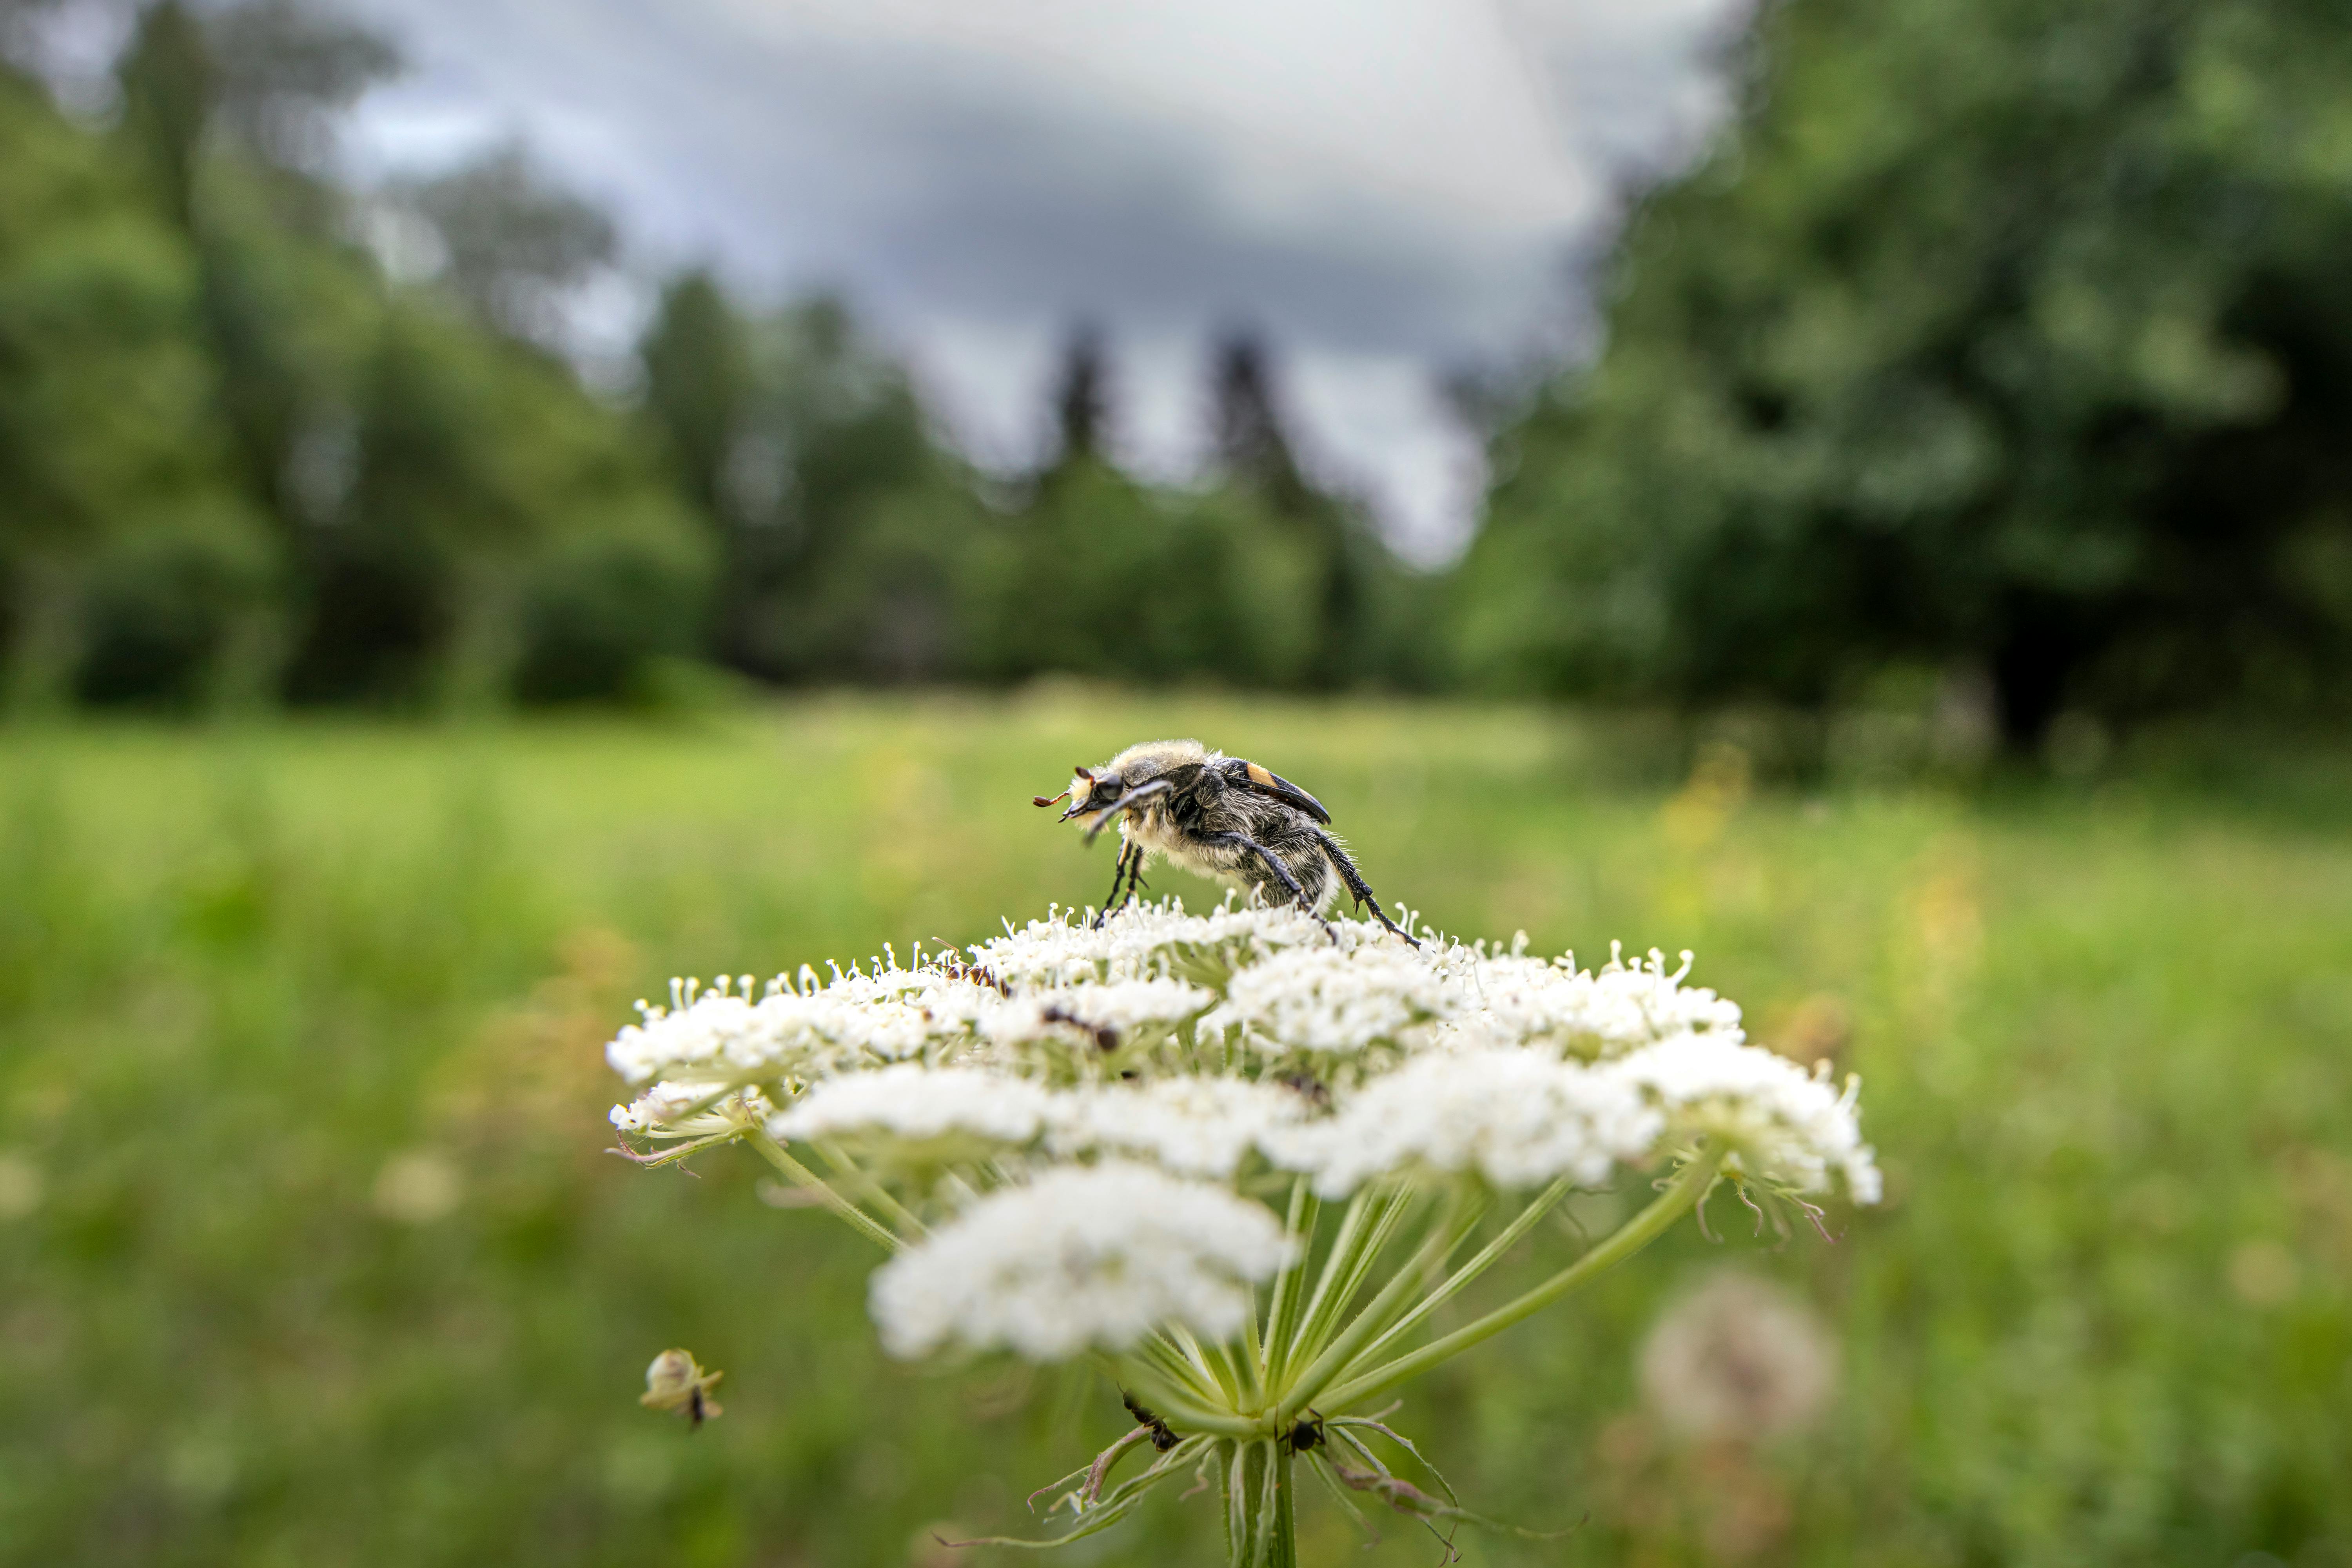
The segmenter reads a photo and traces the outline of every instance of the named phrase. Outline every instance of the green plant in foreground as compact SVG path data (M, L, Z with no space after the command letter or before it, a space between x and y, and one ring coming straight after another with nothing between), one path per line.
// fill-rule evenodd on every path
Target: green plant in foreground
M870 1308L887 1349L904 1357L1007 1350L1036 1362L1093 1357L1123 1388L1137 1425L1084 1467L1042 1489L1069 1526L1046 1545L1097 1533L1133 1513L1150 1489L1180 1476L1223 1495L1234 1564L1295 1563L1295 1491L1303 1471L1352 1511L1365 1497L1440 1527L1475 1520L1374 1403L1407 1380L1532 1315L1633 1254L1724 1184L1780 1223L1838 1176L1857 1201L1875 1199L1879 1177L1856 1125L1855 1091L1745 1042L1737 1007L1650 960L1595 971L1427 935L1419 951L1368 924L1253 907L1193 916L1163 903L1085 925L1058 916L970 948L773 981L684 982L608 1047L612 1065L646 1089L613 1119L654 1165L740 1141L890 1256L871 1279ZM1605 1184L1621 1168L1661 1172L1654 1200L1543 1284L1446 1333L1425 1339L1433 1314L1476 1280L1573 1189ZM1508 1216L1470 1256L1490 1214Z

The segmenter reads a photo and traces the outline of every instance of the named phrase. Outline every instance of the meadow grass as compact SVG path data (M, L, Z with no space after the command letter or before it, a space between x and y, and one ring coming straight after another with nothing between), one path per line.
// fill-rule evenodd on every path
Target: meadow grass
M1377 888L1444 929L1605 958L1609 942L1699 952L1696 978L1740 1000L1766 1042L1861 1072L1890 1201L1780 1246L1716 1213L1720 1245L1687 1228L1599 1288L1414 1386L1399 1415L1479 1512L1579 1533L1551 1543L1464 1537L1472 1562L1823 1563L2352 1563L2352 772L2339 754L2111 769L2076 783L1754 784L1727 750L1664 778L1654 736L1537 710L1044 692L1020 700L824 700L688 725L551 720L471 732L312 722L226 732L103 726L0 733L0 1563L837 1564L958 1562L931 1535L1025 1529L1022 1499L1123 1427L1115 1393L1088 1373L890 1364L864 1321L865 1245L727 1156L649 1174L609 1156L601 1043L673 973L758 973L980 934L1108 889L1111 858L1026 803L1132 739L1184 732L1265 761L1328 802ZM1633 1363L1663 1300L1727 1266L1780 1278L1811 1300L1840 1342L1842 1393L1819 1429L1765 1447L1678 1444L1641 1405ZM1071 1562L1214 1562L1215 1507L1167 1500ZM727 1371L724 1417L698 1433L636 1407L645 1363L673 1343ZM1310 1498L1300 1522L1306 1561L1432 1562L1436 1545L1401 1517L1360 1557L1345 1516ZM1586 1198L1494 1290L1560 1261L1631 1193ZM1213 903L1214 889L1163 871L1155 889Z

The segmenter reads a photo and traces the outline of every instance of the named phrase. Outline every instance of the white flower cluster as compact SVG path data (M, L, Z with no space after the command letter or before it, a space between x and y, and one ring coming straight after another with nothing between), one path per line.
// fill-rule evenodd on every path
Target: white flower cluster
M1220 1342L1237 1333L1249 1310L1249 1283L1267 1279L1288 1260L1291 1247L1281 1223L1263 1205L1207 1184L1180 1180L1148 1165L1110 1161L1096 1166L1064 1166L980 1199L921 1244L885 1265L873 1278L870 1301L887 1349L898 1356L918 1356L956 1342L975 1350L1005 1347L1035 1360L1060 1360L1090 1348L1123 1350L1159 1325L1176 1321Z
M672 1140L761 1132L886 1205L911 1245L876 1276L872 1305L891 1350L917 1355L952 1342L1046 1358L1129 1344L1154 1325L1175 1323L1218 1340L1238 1328L1252 1283L1281 1266L1283 1229L1261 1197L1302 1176L1328 1199L1379 1183L1468 1181L1522 1190L1565 1178L1588 1186L1703 1144L1725 1153L1725 1172L1779 1189L1817 1193L1839 1181L1857 1202L1876 1200L1879 1175L1858 1126L1855 1090L1747 1042L1738 1009L1653 954L1593 969L1425 934L1419 949L1363 922L1234 905L1199 916L1172 902L1133 907L1097 925L1056 914L966 949L770 982L684 983L608 1047L612 1066L646 1091L613 1114L623 1133Z
M1347 1097L1329 1118L1288 1130L1275 1144L1276 1164L1311 1173L1323 1196L1340 1196L1384 1173L1418 1168L1444 1173L1475 1173L1499 1187L1539 1185L1565 1174L1588 1186L1606 1181L1616 1162L1640 1159L1656 1144L1665 1119L1612 1073L1592 1070L1539 1051L1511 1047L1420 1055Z
M1706 1035L1738 1042L1743 1038L1740 1008L1708 989L1682 986L1692 955L1684 953L1682 967L1668 973L1658 952L1628 967L1614 946L1611 962L1597 972L1577 971L1571 958L1549 962L1524 955L1524 937L1509 953L1483 957L1472 979L1478 1004L1460 1024L1458 1033L1469 1041L1521 1046L1545 1044L1589 1059L1611 1056L1657 1041L1686 1035Z
M1234 973L1213 1025L1238 1025L1243 1038L1256 1050L1277 1056L1294 1052L1352 1055L1378 1043L1406 1045L1423 1026L1441 1022L1462 1010L1468 999L1441 952L1433 963L1419 951L1397 942L1381 945L1304 947L1283 950Z
M962 1039L998 998L987 988L937 964L882 968L871 974L856 970L824 985L805 966L797 979L778 976L755 1001L751 977L723 977L707 990L695 981L674 982L670 1007L638 1003L643 1022L625 1027L607 1048L607 1060L625 1079L638 1084L659 1077L683 1082L742 1082L775 1079L807 1079L845 1070L919 1058L933 1047Z
M1733 1168L1808 1192L1826 1190L1834 1171L1855 1202L1872 1205L1882 1196L1882 1180L1871 1148L1861 1140L1858 1117L1859 1080L1850 1077L1842 1088L1831 1083L1826 1062L1809 1073L1786 1058L1724 1037L1685 1035L1669 1037L1607 1065L1604 1070L1634 1086L1685 1133L1706 1135L1730 1147Z

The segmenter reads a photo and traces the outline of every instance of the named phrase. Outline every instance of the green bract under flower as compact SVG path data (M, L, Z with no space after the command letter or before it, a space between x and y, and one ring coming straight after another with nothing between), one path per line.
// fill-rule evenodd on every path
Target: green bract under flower
M872 1304L887 1346L899 1353L1003 1347L1038 1360L1129 1348L1163 1330L1225 1342L1241 1329L1249 1286L1272 1277L1299 1244L1277 1209L1296 1189L1324 1200L1591 1186L1705 1150L1724 1174L1772 1194L1820 1193L1840 1183L1857 1202L1875 1201L1879 1174L1859 1131L1854 1090L1746 1041L1737 1009L1656 954L1591 969L1428 934L1419 950L1362 921L1320 922L1295 910L1231 907L1195 916L1173 902L1131 908L1097 925L1057 914L969 948L770 981L683 982L609 1046L611 1065L645 1091L612 1114L616 1128L678 1154L742 1136L760 1138L843 1215L899 1252L877 1279Z

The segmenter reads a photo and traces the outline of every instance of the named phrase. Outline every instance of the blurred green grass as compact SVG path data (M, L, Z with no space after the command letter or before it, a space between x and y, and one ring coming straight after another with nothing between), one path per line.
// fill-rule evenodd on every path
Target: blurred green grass
M1785 1247L1681 1233L1595 1290L1409 1390L1402 1421L1479 1510L1550 1528L1591 1518L1566 1543L1464 1538L1472 1562L1887 1563L2352 1563L2352 766L2333 752L2115 763L2096 781L1752 784L1728 750L1690 768L1640 729L1514 709L1129 698L1047 689L1015 700L829 700L688 725L550 721L477 733L320 723L219 732L122 727L9 731L0 756L0 1563L845 1564L947 1562L929 1532L1021 1528L1020 1500L1122 1426L1112 1393L1081 1374L908 1369L881 1360L863 1320L864 1245L814 1215L772 1210L748 1160L645 1174L604 1154L603 1039L671 974L757 972L989 931L999 919L1101 898L1110 868L1026 801L1132 739L1182 732L1264 759L1328 802L1378 889L1444 928L1604 956L1609 940L1700 952L1696 978L1740 1000L1767 1040L1861 1071L1891 1201ZM1633 1358L1663 1299L1727 1263L1782 1278L1816 1304L1842 1343L1843 1393L1820 1430L1759 1449L1678 1449L1641 1410ZM674 1343L728 1371L725 1417L696 1435L635 1407L644 1363ZM1069 1562L1214 1562L1214 1509L1171 1502ZM1337 1511L1309 1500L1301 1530L1310 1561L1360 1560ZM1428 1562L1435 1543L1391 1519L1370 1563ZM1205 886L1165 872L1157 889L1213 901Z

